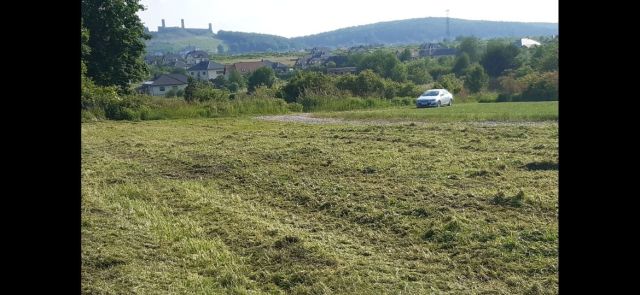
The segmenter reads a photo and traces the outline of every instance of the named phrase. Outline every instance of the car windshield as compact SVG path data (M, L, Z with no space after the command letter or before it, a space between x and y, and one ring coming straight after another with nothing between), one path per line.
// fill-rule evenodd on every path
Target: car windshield
M422 96L435 96L439 95L439 92L437 91L429 91L425 92Z

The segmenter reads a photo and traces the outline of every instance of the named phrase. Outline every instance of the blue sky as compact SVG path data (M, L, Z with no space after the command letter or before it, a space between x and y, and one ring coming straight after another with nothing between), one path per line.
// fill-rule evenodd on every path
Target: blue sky
M214 31L223 30L261 33L278 35L286 37L296 37L324 32L346 27L368 24L383 21L428 17L443 17L447 15L446 10L449 9L449 16L453 18L480 20L534 22L558 22L558 0L454 0L442 1L418 0L254 0L141 0L146 10L138 13L142 21L151 31L155 31L161 24L161 19L165 19L166 26L180 26L180 19L184 19L186 28L207 28L211 22Z

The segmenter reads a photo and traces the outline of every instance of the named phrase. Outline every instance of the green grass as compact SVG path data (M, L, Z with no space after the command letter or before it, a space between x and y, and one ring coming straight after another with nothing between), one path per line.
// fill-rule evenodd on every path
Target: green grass
M307 97L301 98L297 101L303 106L303 112L346 111L362 109L376 109L387 108L395 106L400 106L413 105L415 100L412 98L398 98L390 99L350 97L340 98L321 96L316 97Z
M444 122L469 121L557 121L558 117L558 101L551 102L516 102L494 103L469 103L455 104L451 107L431 108L422 108L418 109L413 106L400 107L383 109L350 111L346 112L327 112L315 113L314 116L321 117L342 118L351 120L368 119L378 119L394 121L435 121Z
M251 118L221 118L133 122L115 121L84 123L82 127L82 294L558 294L558 133L557 124L488 126L458 122L435 124L357 125L345 124L313 125L259 121Z

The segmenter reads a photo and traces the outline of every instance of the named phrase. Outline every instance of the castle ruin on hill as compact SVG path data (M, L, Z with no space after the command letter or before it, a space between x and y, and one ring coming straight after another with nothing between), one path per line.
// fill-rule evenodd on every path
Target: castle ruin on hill
M201 35L202 34L213 33L212 29L212 25L213 24L209 23L209 28L207 29L193 28L185 28L184 21L184 19L181 19L181 27L166 27L165 25L165 21L166 20L162 19L162 25L158 27L158 32L166 32L182 30L185 31L195 34Z

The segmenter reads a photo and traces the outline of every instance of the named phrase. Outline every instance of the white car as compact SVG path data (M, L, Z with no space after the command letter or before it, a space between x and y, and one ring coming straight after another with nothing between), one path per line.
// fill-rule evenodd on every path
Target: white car
M453 103L453 95L445 89L432 89L426 91L417 98L416 103L416 108L427 107L439 107L445 105L451 106Z

